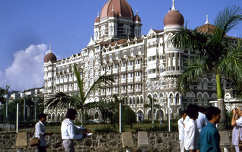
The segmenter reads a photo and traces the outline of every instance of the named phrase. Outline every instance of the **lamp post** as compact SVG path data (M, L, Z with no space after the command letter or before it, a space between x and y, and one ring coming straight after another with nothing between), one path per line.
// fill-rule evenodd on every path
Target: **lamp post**
M19 125L19 103L17 101L17 106L16 110L17 108L16 112L17 110L16 115L16 133L18 133Z
M8 121L8 95L6 95L8 94L4 95L5 101L6 99L5 105L6 103L6 121Z
M33 96L32 101L33 103L34 101L34 112L35 110L34 114L35 113L34 118L35 122L37 120L36 116L37 118L36 114L37 115L36 105L37 101Z
M122 133L122 103L120 101L119 106L119 132Z
M24 93L20 93L20 98L22 98L24 102L23 113L24 123L26 120L26 102Z

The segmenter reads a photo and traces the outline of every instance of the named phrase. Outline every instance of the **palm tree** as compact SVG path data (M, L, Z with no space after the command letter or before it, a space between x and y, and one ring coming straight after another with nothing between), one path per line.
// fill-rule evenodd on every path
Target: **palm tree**
M237 41L237 45L231 44L231 38L225 35L238 24L239 24L242 19L242 12L240 7L228 7L219 13L215 20L215 24L214 29L212 33L202 33L196 30L183 29L174 35L171 39L172 44L176 47L185 50L195 50L194 52L196 56L187 60L187 65L184 70L184 72L179 78L178 85L178 89L183 93L187 91L189 83L193 82L204 76L208 73L216 75L216 83L217 97L222 114L220 127L224 129L225 115L225 110L224 106L223 95L221 85L221 78L231 78L237 82L241 80L242 76L242 54L241 43Z
M5 89L1 88L0 89L0 103L4 103L4 101Z
M81 120L83 125L83 116L85 112L84 111L85 106L87 98L89 97L91 93L97 89L104 88L105 88L110 85L111 85L114 80L112 76L108 76L104 75L100 76L91 86L87 91L85 91L84 84L84 80L81 76L82 72L79 71L76 64L74 64L74 73L77 80L77 84L79 89L79 101L77 105L76 103L76 108L81 111Z
M84 80L81 76L82 73L79 71L76 64L74 64L74 73L77 80L77 84L79 89L78 91L78 95L76 96L70 96L62 92L57 93L48 99L45 105L49 108L57 108L55 107L62 108L74 107L78 110L80 110L81 114L81 122L83 125L84 115L84 109L89 109L94 106L92 105L94 104L86 104L86 101L90 95L93 91L100 88L104 88L109 85L114 81L112 76L106 76L104 75L99 77L91 86L87 91L85 91L84 84Z

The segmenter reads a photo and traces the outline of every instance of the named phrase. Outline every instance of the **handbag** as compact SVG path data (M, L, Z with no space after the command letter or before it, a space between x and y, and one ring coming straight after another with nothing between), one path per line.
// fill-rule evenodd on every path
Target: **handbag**
M29 142L29 144L31 147L36 146L38 146L40 142L40 139L36 137L32 137Z

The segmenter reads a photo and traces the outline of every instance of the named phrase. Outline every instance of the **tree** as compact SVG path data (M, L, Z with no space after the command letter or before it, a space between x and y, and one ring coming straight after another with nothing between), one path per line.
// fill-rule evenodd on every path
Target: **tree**
M242 12L240 7L228 7L219 13L215 20L215 25L213 33L202 33L196 30L183 29L175 34L171 39L172 44L176 47L185 50L194 50L196 55L196 56L187 60L187 65L184 70L184 73L179 77L178 84L178 88L180 92L184 93L189 89L188 85L198 79L204 76L208 73L216 75L216 84L217 96L222 115L220 127L224 129L225 115L225 110L221 85L221 78L231 78L237 82L241 81L242 75L242 53L241 44L239 41L236 46L231 42L231 38L225 35L238 24L239 24L242 19Z
M4 103L4 101L5 89L4 89L0 87L0 103Z
M105 88L111 84L114 81L112 76L108 76L104 75L99 77L86 91L84 87L84 80L81 75L82 75L83 70L81 68L81 73L79 70L76 64L74 64L74 73L77 80L77 84L79 89L78 92L78 96L69 96L62 92L57 93L49 99L47 100L46 105L48 107L58 107L65 108L71 106L75 107L78 111L79 109L81 113L81 122L83 125L83 120L85 112L85 111L83 110L88 108L88 105L84 105L86 104L86 101L92 92L96 90L96 89Z
M83 74L83 70L81 69L82 72L80 72L76 64L74 64L74 73L77 80L77 84L79 89L79 102L77 102L76 107L78 109L81 111L81 122L83 125L83 117L84 113L85 105L87 99L93 91L97 90L95 89L105 88L110 85L111 85L114 80L112 76L108 76L104 75L101 76L96 80L94 82L91 86L91 87L86 90L88 91L85 91L84 84L84 80L81 74Z
M62 92L59 92L55 94L50 97L46 102L47 103L45 103L48 108L53 109L57 107L60 108L66 108L73 104L74 101L72 97Z

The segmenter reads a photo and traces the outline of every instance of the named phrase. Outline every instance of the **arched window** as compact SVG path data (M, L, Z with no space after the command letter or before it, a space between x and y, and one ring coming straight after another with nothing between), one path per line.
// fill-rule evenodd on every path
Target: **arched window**
M179 103L179 94L176 94L175 103L175 105L178 105Z
M170 94L169 98L170 102L170 104L173 104L173 94Z
M136 103L139 104L139 97L136 97Z

